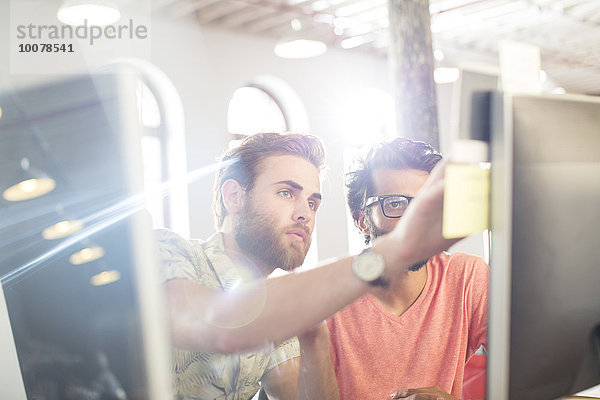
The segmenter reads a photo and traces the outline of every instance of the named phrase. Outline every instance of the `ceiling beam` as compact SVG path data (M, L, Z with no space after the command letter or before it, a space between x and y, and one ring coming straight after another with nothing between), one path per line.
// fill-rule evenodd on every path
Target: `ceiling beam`
M206 7L221 1L222 0L187 0L183 1L177 1L173 4L172 8L172 12L175 17L184 17L195 12L199 9Z
M207 7L196 10L196 16L198 20L202 25L211 23L235 12L243 9L247 9L249 7L242 2L234 1L221 0L221 1L214 3Z
M221 26L234 29L247 24L263 19L267 17L275 15L277 12L273 10L265 8L258 7L252 6L254 7L248 7L248 10L243 10L233 15L227 16L220 21Z

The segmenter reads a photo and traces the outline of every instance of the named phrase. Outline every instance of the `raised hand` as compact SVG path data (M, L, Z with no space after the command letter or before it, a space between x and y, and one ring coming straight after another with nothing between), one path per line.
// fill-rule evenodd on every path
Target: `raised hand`
M457 400L456 398L446 392L438 386L434 386L430 387L413 389L403 389L398 391L389 396L393 399L420 400Z

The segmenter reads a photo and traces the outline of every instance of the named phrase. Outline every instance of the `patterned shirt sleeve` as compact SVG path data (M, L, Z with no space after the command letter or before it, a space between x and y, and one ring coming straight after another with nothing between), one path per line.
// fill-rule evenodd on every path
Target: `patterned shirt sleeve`
M300 346L297 337L293 337L283 342L276 347L271 353L270 360L264 373L265 375L280 364L287 361L300 356Z
M193 265L196 258L192 243L173 232L166 229L159 229L154 231L154 236L157 243L160 264L159 275L161 282L166 282L173 279L185 279L194 281L198 281L197 268Z

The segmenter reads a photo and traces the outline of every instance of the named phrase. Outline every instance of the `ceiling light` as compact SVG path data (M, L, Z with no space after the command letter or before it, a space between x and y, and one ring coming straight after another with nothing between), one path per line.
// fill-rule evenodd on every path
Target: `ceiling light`
M53 225L45 229L42 233L43 239L49 240L63 238L72 234L82 229L84 224L78 220L64 220Z
M298 59L315 57L324 54L327 50L326 44L318 40L306 39L295 39L291 40L283 40L278 42L275 47L274 51L277 56L289 59Z
M327 13L318 13L314 15L313 20L316 23L320 23L330 25L334 24L335 16L332 15Z
M73 254L69 258L69 262L74 265L79 265L91 262L96 260L104 256L105 252L103 248L99 246L95 247L88 247L81 250Z
M541 82L545 82L547 79L547 74L544 70L540 70L539 73L540 80Z
M293 30L297 32L301 30L302 25L299 19L295 18L293 19L292 19L290 23Z
M315 0L311 5L312 10L315 11L321 11L326 9L330 7L329 3L327 1L323 0Z
M95 275L90 278L90 283L94 286L101 286L109 284L119 280L121 276L119 271L115 270L110 270L106 271L103 271Z
M10 201L22 201L37 198L52 191L56 187L56 182L46 174L30 166L28 158L23 158L17 176L14 180L17 183L4 190L2 195L5 200Z
M291 24L293 32L291 36L285 37L277 42L274 49L274 53L281 58L294 59L310 58L324 54L327 50L326 44L321 41L306 37L300 32L301 28L301 22L297 19L291 20Z
M116 5L106 1L91 0L87 1L82 1L66 1L62 4L57 13L57 17L62 23L75 26L84 25L87 20L87 25L94 26L103 26L111 24L118 21L121 16L120 12Z
M443 51L439 49L435 49L433 52L433 53L435 60L440 61L441 61L444 59L444 55L445 56Z
M364 43L364 40L359 36L355 37L342 40L340 44L342 48L346 49L350 49L356 47L357 47Z
M435 68L434 73L434 80L436 84L451 83L457 81L459 77L460 73L458 68L452 67L438 67L440 68Z

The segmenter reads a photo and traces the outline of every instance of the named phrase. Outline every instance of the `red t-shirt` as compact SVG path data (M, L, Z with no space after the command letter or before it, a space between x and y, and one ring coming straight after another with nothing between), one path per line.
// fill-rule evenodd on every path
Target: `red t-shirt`
M432 258L427 264L427 281L421 294L411 307L399 316L390 314L371 295L367 294L326 321L330 331L331 353L342 400L383 400L399 389L439 386L457 398L461 398L464 368L466 362L481 345L487 345L487 324L489 268L480 258L460 253L449 254L443 253Z

